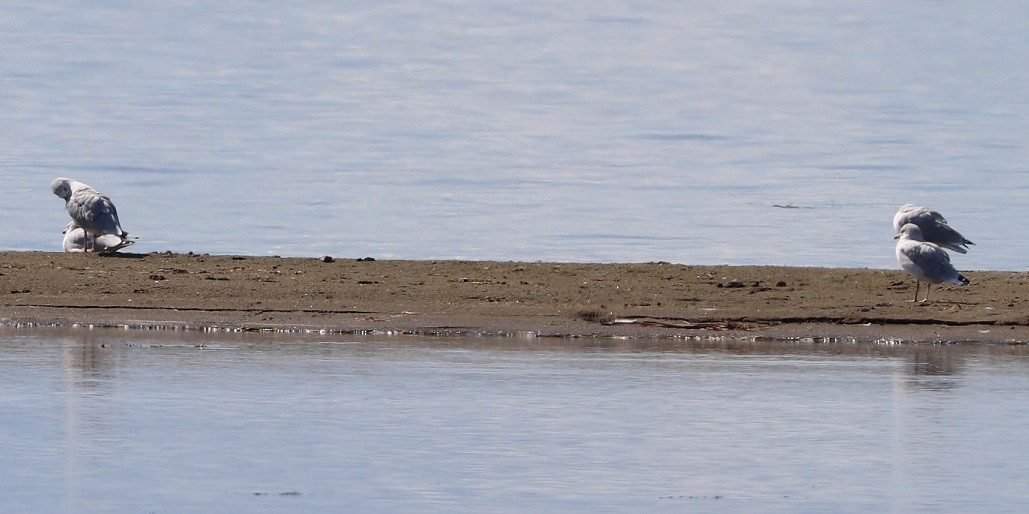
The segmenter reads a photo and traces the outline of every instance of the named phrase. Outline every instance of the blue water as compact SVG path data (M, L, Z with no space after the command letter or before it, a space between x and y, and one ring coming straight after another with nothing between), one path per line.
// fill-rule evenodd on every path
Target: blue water
M5 512L901 512L1022 512L1029 499L1024 483L1029 463L1023 428L1029 424L1029 356L1025 347L1000 345L953 346L839 343L540 340L469 338L279 336L72 329L4 330L0 334L0 490Z
M113 197L127 230L140 236L137 250L256 254L590 261L652 261L894 268L891 216L901 204L916 203L936 208L978 246L954 260L960 269L1028 270L1029 201L1025 134L1029 133L1029 5L1022 2L814 2L729 0L722 2L241 2L7 2L0 6L0 173L6 191L4 249L59 250L66 215L47 187L56 176L72 176Z

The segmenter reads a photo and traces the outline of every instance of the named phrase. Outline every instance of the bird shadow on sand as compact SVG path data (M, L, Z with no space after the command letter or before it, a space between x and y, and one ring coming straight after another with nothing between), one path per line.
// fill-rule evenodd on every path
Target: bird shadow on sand
M138 259L142 259L148 255L143 253L117 252L105 253L101 252L96 254L100 257L109 258Z

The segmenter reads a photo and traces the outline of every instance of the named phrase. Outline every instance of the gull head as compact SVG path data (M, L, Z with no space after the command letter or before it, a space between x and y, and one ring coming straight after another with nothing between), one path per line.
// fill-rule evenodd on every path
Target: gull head
M67 200L71 197L72 191L72 187L71 183L75 181L71 179L61 177L54 180L51 185L52 191L54 194L63 199Z
M916 241L924 241L924 239L920 228L916 225L912 223L908 223L901 227L899 232L894 239L904 239Z

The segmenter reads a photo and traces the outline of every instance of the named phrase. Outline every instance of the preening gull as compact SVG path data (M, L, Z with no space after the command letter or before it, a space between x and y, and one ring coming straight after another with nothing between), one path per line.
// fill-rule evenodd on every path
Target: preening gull
M86 235L84 230L71 220L64 231L63 246L64 251L69 252L84 252L86 243ZM101 253L113 253L127 246L134 244L134 239L124 239L113 234L106 234L96 238L95 242L97 251Z
M96 239L101 236L110 234L124 241L128 234L121 228L116 209L110 199L89 186L75 180L61 177L54 180L52 184L52 192L66 201L66 209L76 225L84 230L86 238L84 242L83 251L97 251Z
M969 280L958 272L950 262L949 255L939 245L924 241L921 230L916 224L908 223L901 227L897 236L896 255L898 261L903 269L916 278L916 288L914 301L918 300L918 291L921 281L927 281L926 295L922 302L927 301L931 284L946 282L958 285L968 284Z
M934 243L942 247L962 254L967 253L967 245L974 245L972 241L966 239L957 231L949 226L946 220L940 213L925 207L916 206L912 204L906 204L900 208L894 217L893 224L896 232L900 232L902 227L909 223L917 225L921 231L924 241Z

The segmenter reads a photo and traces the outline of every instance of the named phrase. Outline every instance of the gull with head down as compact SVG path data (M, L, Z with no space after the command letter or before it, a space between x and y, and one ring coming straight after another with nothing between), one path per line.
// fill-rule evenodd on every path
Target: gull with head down
M77 225L75 221L70 221L64 231L63 246L64 252L82 252L86 251L86 234L84 230ZM106 234L95 238L96 251L100 253L113 253L125 247L132 245L136 241L126 238L124 239L113 234Z
M116 208L110 199L86 184L72 179L60 177L52 182L52 192L66 201L66 208L74 223L84 231L84 240L83 251L97 251L97 238L106 235L116 236L121 241L125 241L128 235L121 227Z
M967 246L975 244L968 240L957 231L948 225L946 219L938 212L925 207L916 206L912 204L906 204L898 210L893 219L894 230L899 233L904 225L910 223L918 226L925 241L962 254L967 253Z

